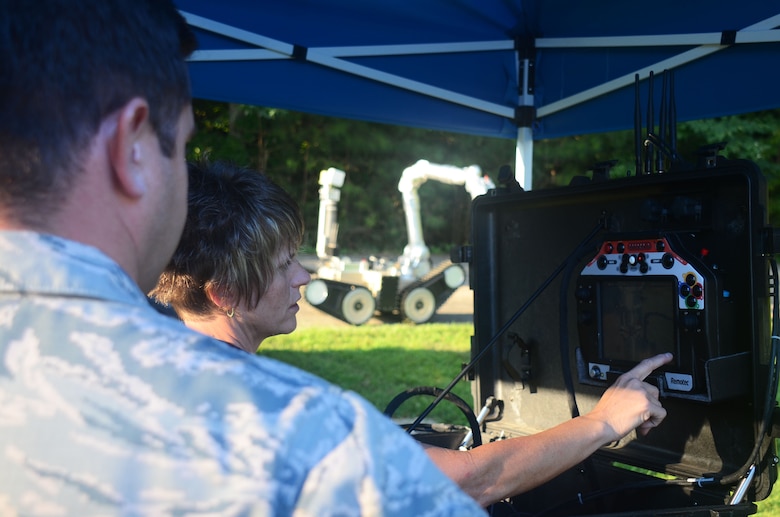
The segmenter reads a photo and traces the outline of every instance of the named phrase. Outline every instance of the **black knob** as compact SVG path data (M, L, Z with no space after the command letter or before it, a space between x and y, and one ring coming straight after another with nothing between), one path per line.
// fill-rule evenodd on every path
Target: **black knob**
M605 255L601 255L597 260L597 265L598 269L602 270L606 269L606 268L608 264L608 260L606 256Z
M590 286L579 286L575 292L575 299L582 301L590 301L592 298L592 290Z
M675 260L673 256L669 253L665 253L662 258L661 261L662 264L665 269L671 269L674 265Z
M681 283L680 286L679 293L680 291L680 296L685 297L689 296L691 292L690 288L687 284Z
M689 286L693 286L697 283L697 279L695 274L691 273L689 273L685 275L685 281Z
M696 313L692 313L686 312L682 318L682 325L685 330L692 331L698 330L700 326L699 323L699 318Z
M625 244L621 242L617 244L617 249L618 253L623 253L625 250Z
M665 247L665 244L663 240L660 240L656 242L656 251L664 251Z
M697 298L701 298L703 295L703 288L701 284L697 284L691 288L691 292L693 296Z

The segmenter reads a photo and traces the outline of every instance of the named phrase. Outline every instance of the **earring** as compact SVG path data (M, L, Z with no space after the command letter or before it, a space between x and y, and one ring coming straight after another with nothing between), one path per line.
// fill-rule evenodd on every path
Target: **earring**
M226 315L230 318L233 318L234 314L234 308L232 307L226 311Z

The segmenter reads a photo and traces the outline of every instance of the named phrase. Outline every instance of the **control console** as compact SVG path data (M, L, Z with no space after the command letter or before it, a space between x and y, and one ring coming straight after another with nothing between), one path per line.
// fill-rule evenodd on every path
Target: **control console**
M719 288L718 271L706 265L702 259L710 253L707 248L699 248L694 257L684 246L685 235L672 234L639 237L628 235L613 236L601 243L597 253L580 272L575 292L581 361L580 382L607 385L644 358L669 351L675 356L674 362L656 372L651 379L665 395L711 402L718 399L742 395L746 389L745 383L723 382L734 389L719 389L714 394L710 388L714 361L726 361L734 381L746 374L748 366L746 354L729 355L720 345L732 337L733 315L730 310L729 291Z

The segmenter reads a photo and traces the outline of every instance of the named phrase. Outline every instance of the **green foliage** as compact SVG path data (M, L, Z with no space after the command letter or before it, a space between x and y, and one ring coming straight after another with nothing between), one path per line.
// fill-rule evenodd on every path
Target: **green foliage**
M536 142L534 148L533 189L541 189L567 185L576 176L587 176L597 163L614 160L618 162L612 172L613 177L624 176L634 169L633 132L623 131L614 133L570 137Z
M695 156L693 146L723 142L725 147L721 154L729 158L739 158L752 160L759 166L767 179L769 196L769 219L773 226L780 224L780 154L780 109L747 115L717 118L716 119L690 122L682 126L680 132L680 140L686 142L691 156Z

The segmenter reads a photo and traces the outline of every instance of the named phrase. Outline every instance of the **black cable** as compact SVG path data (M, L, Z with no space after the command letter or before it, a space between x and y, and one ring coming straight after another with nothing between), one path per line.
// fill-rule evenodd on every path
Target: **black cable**
M584 247L586 243L590 242L605 226L605 218L603 217L598 223L565 261L560 264L553 272L528 299L496 333L479 353L472 359L441 393L406 430L410 434L422 421L454 387L468 372L492 347L498 340L552 282L568 264L577 251Z
M569 349L568 330L568 292L571 278L574 268L579 262L580 259L585 257L585 251L587 243L584 241L572 256L565 270L560 287L559 300L559 346L561 358L561 366L564 383L568 399L570 413L572 418L579 416L579 412L571 370Z
M739 481L753 464L757 464L760 458L762 445L771 425L776 404L776 397L778 386L778 364L780 360L780 336L778 336L778 320L780 320L780 300L778 296L778 270L776 261L772 258L770 265L772 271L773 299L773 318L771 336L771 349L768 367L768 378L767 382L764 414L754 447L745 464L733 473L715 480L721 486L733 484Z
M454 393L449 392L444 394L444 398L459 408L466 418L473 436L473 446L478 448L482 443L480 425L471 407L461 398ZM436 387L422 386L403 391L394 397L385 408L384 413L387 417L392 417L396 410L407 400L412 397L421 395L438 396L445 390Z
M562 277L559 295L559 345L562 375L566 392L570 414L573 419L580 416L571 368L569 345L568 304L569 287L574 269L581 259L586 257L587 242L583 242L572 256ZM593 464L593 459L589 456L580 463L592 490L598 489L599 485ZM592 256L593 250L587 250Z

